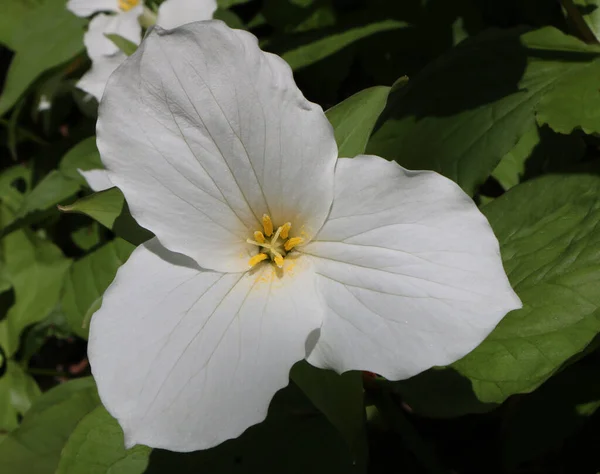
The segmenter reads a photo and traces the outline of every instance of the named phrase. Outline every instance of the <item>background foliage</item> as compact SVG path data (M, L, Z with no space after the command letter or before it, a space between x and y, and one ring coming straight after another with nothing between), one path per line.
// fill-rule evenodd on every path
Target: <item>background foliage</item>
M339 376L299 363L292 369L290 385L275 396L266 421L214 449L183 455L139 446L126 452L121 429L101 405L84 355L89 321L118 267L124 263L134 248L151 235L132 220L122 194L116 188L93 194L77 171L100 167L94 136L97 104L73 85L90 66L82 40L87 22L66 11L65 0L1 0L0 29L0 472L7 473L270 473L597 473L600 469L599 377L600 287L600 1L591 0L220 0L216 17L257 34L263 48L281 55L293 68L298 85L309 99L322 105L334 127L341 157L371 152L413 169L433 169L456 181L482 208L500 241L505 268L525 307L510 313L478 348L449 367L438 367L402 382L389 382L367 372ZM49 109L40 110L40 101L52 103Z

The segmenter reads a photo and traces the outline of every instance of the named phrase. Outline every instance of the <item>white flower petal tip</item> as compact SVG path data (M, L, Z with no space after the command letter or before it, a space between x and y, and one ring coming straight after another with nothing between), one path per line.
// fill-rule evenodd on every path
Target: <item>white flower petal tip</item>
M354 159L339 159L336 171L335 196L330 216L315 240L300 251L312 257L320 280L319 284L329 309L315 348L307 360L314 365L342 372L349 370L369 370L393 380L408 378L431 367L450 364L475 348L509 311L520 308L521 302L510 286L500 258L498 243L488 222L468 196L453 182L435 173L410 171L378 157L360 156Z
M160 5L158 12L157 24L166 29L171 29L186 24L197 21L210 20L217 8L217 4L216 0L167 0Z
M124 193L134 218L154 233L167 248L193 258L200 266L217 271L242 272L248 270L248 262L257 249L247 242L261 226L261 216L267 213L278 227L289 221L307 242L317 232L325 220L332 202L334 172L337 150L332 128L320 107L304 98L294 82L290 68L282 59L260 50L256 38L247 32L229 29L222 21L205 21L185 25L173 30L154 28L134 54L111 76L99 110L98 145L105 168L111 171L111 179Z
M88 185L93 191L97 192L109 189L114 186L110 180L108 173L106 170L99 169L85 170L78 169L79 174L83 176L86 181Z
M273 265L259 266L255 271L238 274L225 274L202 270L189 258L169 252L154 238L135 250L103 297L102 307L92 317L88 355L102 402L124 429L127 448L137 444L183 452L209 448L234 437L265 418L272 395L289 383L289 369L306 355L306 340L322 325L323 305L316 286L316 274L312 271L310 259L303 259L304 269L279 276Z

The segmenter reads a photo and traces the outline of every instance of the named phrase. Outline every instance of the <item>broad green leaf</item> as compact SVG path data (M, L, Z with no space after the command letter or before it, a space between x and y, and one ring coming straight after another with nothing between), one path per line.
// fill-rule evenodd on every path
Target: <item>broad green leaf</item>
M577 67L572 67L568 74L564 74L556 83L554 89L543 97L538 105L537 118L540 125L548 124L551 128L560 133L568 134L577 129L582 129L586 134L600 133L600 89L598 85L598 78L600 74L600 60L598 56L600 52L600 46L585 46L581 43L579 50L581 53L594 52L596 57L588 63L581 64Z
M62 301L62 308L73 331L81 337L87 339L89 328L88 314L96 302L101 300L102 295L114 278L117 270L127 259L135 247L131 244L121 239L117 238L77 261L72 265L67 276Z
M138 45L127 39L119 35L115 34L105 34L106 37L114 43L117 47L122 52L127 56L132 55L137 49Z
M16 49L12 39L18 35L20 29L23 28L23 21L34 9L39 7L43 3L39 0L2 0L2 15L0 15L0 43L11 49Z
M379 86L366 89L354 95L328 110L326 114L334 129L336 141L338 145L338 157L353 157L363 153L376 121L385 105L390 87Z
M535 119L535 109L546 94L552 98L556 86L579 74L592 75L600 50L589 46L553 28L548 27L522 34L515 30L491 31L465 41L430 65L410 80L408 84L392 93L367 148L367 152L395 160L409 169L430 169L441 173L458 183L468 194L473 195L479 185L485 181L500 161L532 126ZM578 118L584 121L586 111ZM592 92L587 89L582 89L582 93Z
M60 385L41 396L32 406L25 416L20 426L4 439L0 444L0 472L7 473L48 474L54 474L59 463L61 452L69 436L85 416L99 405L99 400L92 377L73 381Z
M0 99L0 116L11 108L34 81L45 71L65 63L83 51L83 36L86 20L79 18L66 9L64 0L46 0L42 5L23 18L23 27L13 33L11 42L14 49L15 55L9 68Z
M11 282L15 295L15 303L9 310L5 319L0 322L0 337L5 339L3 350L10 357L15 353L18 347L21 332L29 325L42 320L48 316L58 302L65 275L70 265L70 260L65 258L60 249L50 242L42 239L28 231L16 231L0 240L3 257L4 276ZM0 208L3 216L10 215L9 211L5 208Z
M124 447L124 437L123 432L117 421L109 414L103 406L99 406L84 417L79 423L70 436L62 452L56 474L143 474L147 466L151 449L145 446L138 445L127 451Z
M319 413L293 383L276 394L269 408L269 414L265 421L246 430L240 437L225 442L211 449L185 454L178 454L157 449L152 452L147 474L161 474L165 472L174 472L178 474L215 473L240 474L307 474L327 474L338 473L351 474L366 473L366 467L363 459L353 457L346 443L325 417Z
M508 190L523 181L544 174L569 170L584 157L586 145L579 134L564 135L556 133L547 127L539 128L536 124L532 124L531 128L527 130L513 149L504 156L492 174L504 189Z
M59 166L59 170L64 176L82 184L86 184L85 180L78 170L84 170L99 169L103 168L99 153L97 149L95 135L80 142L75 146L69 150L61 160Z
M19 417L23 416L30 407L33 401L40 395L40 391L34 379L24 372L20 365L16 362L12 360L8 360L6 364L6 369L4 374L0 378L0 443L6 434L17 428L19 424Z
M514 393L528 392L536 388L572 358L582 352L600 331L600 254L598 244L600 240L600 176L575 175L551 175L527 182L514 188L482 209L489 220L500 242L504 265L511 283L522 300L524 307L507 315L479 347L452 366L458 372L471 380L473 389L478 399L485 403L500 403Z
M118 188L114 187L113 188L90 195L83 198L70 205L59 207L62 212L75 212L84 214L94 219L106 227L113 230L116 234L131 243L137 245L151 238L153 234L138 225L131 215L122 193Z
M363 389L361 372L349 372L339 375L332 371L317 369L306 362L302 361L293 366L290 373L290 377L309 399L327 418L338 430L351 448L356 448L364 433L364 420L365 416L363 400Z
M398 29L404 27L405 23L393 20L385 20L381 21L352 27L342 27L331 30L323 29L299 34L279 43L268 44L270 48L285 59L293 70L298 70L315 63L345 48L362 39L380 32Z
M527 461L559 447L562 442L583 426L600 406L600 382L598 365L583 360L554 376L532 393L516 401L511 411L508 412L504 431L504 456L506 464L512 469L523 461Z
M532 123L519 140L513 149L508 152L501 160L492 175L506 191L520 183L526 172L526 162L540 141L538 129L536 124Z

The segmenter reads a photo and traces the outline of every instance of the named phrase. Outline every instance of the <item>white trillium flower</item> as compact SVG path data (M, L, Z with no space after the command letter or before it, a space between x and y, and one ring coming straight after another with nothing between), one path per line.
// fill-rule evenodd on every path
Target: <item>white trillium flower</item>
M142 33L139 19L146 11L142 0L69 0L67 8L77 16L86 17L99 12L90 22L88 30L84 36L84 41L88 55L92 61L92 68L77 82L77 87L90 94L100 101L107 81L114 70L127 58L105 34L116 34L136 44L141 43ZM216 0L167 0L160 5L156 22L161 26L167 28L173 28L190 22L210 19L217 8ZM106 14L100 12L111 12Z
M171 31L155 28L136 51L111 77L99 110L98 146L111 181L123 191L135 219L157 236L136 249L116 275L90 325L89 358L103 404L123 427L127 447L138 443L181 452L213 447L263 420L274 392L288 384L291 365L305 357L313 366L337 371L368 370L393 380L408 378L433 366L450 364L476 347L509 311L522 307L503 270L497 241L485 217L455 183L433 172L408 170L374 155L338 159L333 130L320 107L306 100L294 82L290 68L280 57L260 51L256 38L247 32L230 29L217 20L190 24Z
M100 12L109 11L110 15L100 13L91 20L87 31L84 36L84 43L92 63L90 70L76 83L78 87L100 101L109 77L127 57L106 35L116 34L136 44L141 43L142 33L139 18L144 12L143 0L69 0L67 8L78 16L85 17ZM216 0L167 0L159 6L157 24L164 28L171 29L191 22L211 19L217 8ZM106 190L113 186L104 170L96 169L88 171L79 170L91 189L96 192Z

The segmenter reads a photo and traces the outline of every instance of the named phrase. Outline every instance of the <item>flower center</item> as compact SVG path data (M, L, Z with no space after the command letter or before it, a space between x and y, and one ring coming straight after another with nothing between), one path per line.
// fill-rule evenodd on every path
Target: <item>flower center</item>
M137 6L139 4L140 0L118 0L118 5L121 10L126 12Z
M277 267L282 268L284 263L285 256L297 246L304 242L303 237L289 237L289 233L292 226L290 221L277 228L275 232L270 216L266 214L262 216L263 231L255 231L253 235L255 239L247 239L247 242L258 247L259 252L249 260L248 265L252 267L265 260L270 259Z

